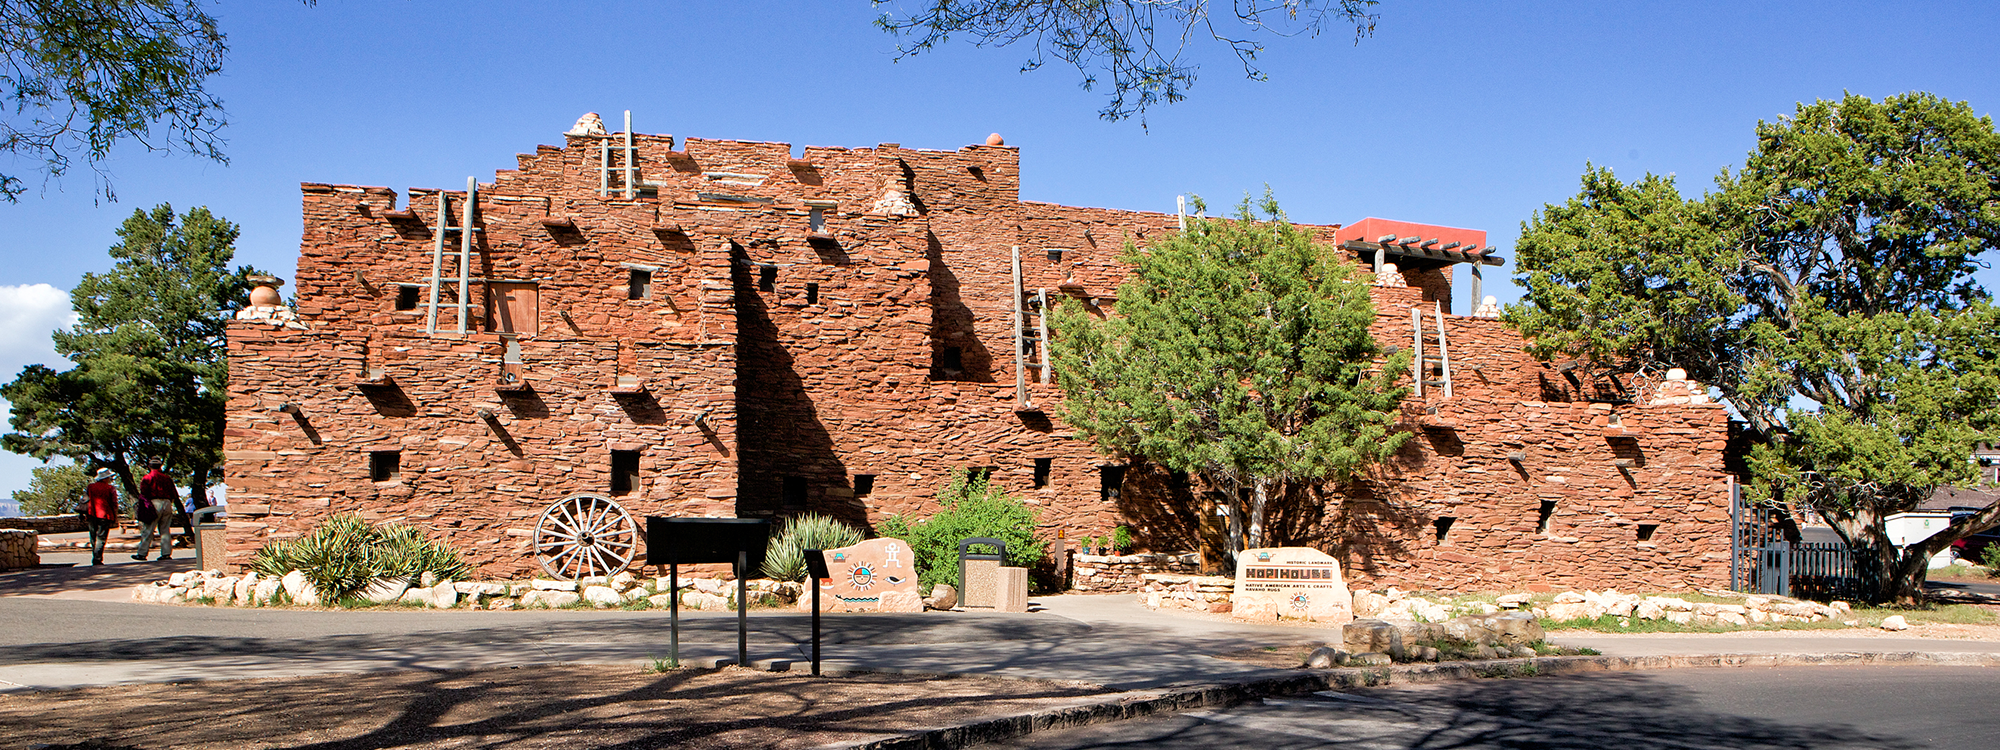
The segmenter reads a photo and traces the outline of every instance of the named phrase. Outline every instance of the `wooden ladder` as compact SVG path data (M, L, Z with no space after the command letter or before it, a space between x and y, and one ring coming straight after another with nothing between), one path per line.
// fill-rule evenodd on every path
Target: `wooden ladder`
M1414 354L1412 364L1412 373L1415 395L1420 398L1424 397L1427 389L1441 389L1443 398L1449 399L1453 396L1451 370L1445 324L1440 303L1432 302L1430 317L1435 326L1434 331L1426 331L1426 314L1421 306L1412 306L1410 310L1413 328ZM1426 341L1433 339L1436 344L1427 348Z

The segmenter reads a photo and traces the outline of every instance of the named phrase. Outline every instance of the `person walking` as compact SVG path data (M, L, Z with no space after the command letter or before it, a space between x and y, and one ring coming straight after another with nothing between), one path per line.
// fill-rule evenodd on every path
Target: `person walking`
M85 499L81 509L89 534L92 552L92 565L102 565L104 548L111 531L119 524L119 503L117 493L111 482L114 474L109 468L100 468L95 476L95 480L86 487Z
M155 532L159 534L161 551L157 559L166 560L172 557L173 537L171 528L176 516L182 514L177 490L171 477L162 470L162 460L155 458L148 461L149 472L140 481L140 496L135 505L135 516L140 526L140 540L138 550L133 559L146 560Z

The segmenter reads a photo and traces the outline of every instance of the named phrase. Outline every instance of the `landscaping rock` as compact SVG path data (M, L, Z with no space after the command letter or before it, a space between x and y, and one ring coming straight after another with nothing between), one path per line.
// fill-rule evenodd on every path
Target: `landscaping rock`
M1519 658L1532 658L1538 655L1533 647L1525 646L1518 646L1513 649L1513 656Z
M1358 653L1349 658L1346 666L1385 666L1393 663L1393 659L1387 653Z
M268 576L259 580L253 588L251 603L261 606L270 604L275 600L277 593L283 589L280 579Z
M397 601L404 596L410 587L410 582L406 579L392 578L379 580L362 590L359 595L361 599L374 604L383 604Z
M956 607L958 602L957 592L953 586L946 584L939 584L933 587L931 597L925 601L926 606L938 610L950 610Z
M924 611L924 604L921 598L913 591L906 591L890 590L882 593L879 600L879 611L907 613Z
M1347 660L1342 658L1342 651L1329 647L1320 647L1313 650L1305 659L1303 664L1304 668L1321 669L1332 668Z
M608 586L622 593L638 585L638 577L628 570L619 572L609 577Z
M683 594L682 607L698 610L729 610L729 600L716 594L699 591L691 591Z
M1885 630L1896 631L1908 630L1910 626L1903 615L1891 615L1883 620L1879 627Z
M544 579L535 579L530 581L530 585L534 590L547 591L574 592L578 590L578 583L574 581L560 581Z
M456 607L458 603L459 595L453 582L445 580L437 583L429 589L429 606L441 609L448 609Z
M523 607L536 607L559 608L573 605L581 601L581 596L573 592L556 590L543 590L539 589L522 596L519 603Z
M672 606L672 594L657 594L646 598L652 608L663 609L670 609Z
M614 606L623 603L623 598L617 590L609 586L603 585L592 585L584 589L583 598L599 608Z
M287 573L281 580L281 584L292 603L304 606L317 606L321 603L319 594L303 572L298 570L294 570Z

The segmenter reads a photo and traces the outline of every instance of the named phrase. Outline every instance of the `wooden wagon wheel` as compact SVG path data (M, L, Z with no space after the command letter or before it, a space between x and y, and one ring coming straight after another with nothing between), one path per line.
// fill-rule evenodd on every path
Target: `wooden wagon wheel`
M568 580L591 576L609 576L624 570L630 565L636 548L637 530L630 513L609 498L580 492L548 507L538 521L534 539L536 552L543 570L554 578Z

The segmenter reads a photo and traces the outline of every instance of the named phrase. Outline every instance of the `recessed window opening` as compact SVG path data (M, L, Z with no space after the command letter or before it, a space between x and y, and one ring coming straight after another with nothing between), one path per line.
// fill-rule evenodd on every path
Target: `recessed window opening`
M825 222L825 209L822 207L810 207L808 216L809 231L815 234L823 233L826 231Z
M952 371L963 371L963 351L961 347L953 346L945 346L938 351L938 369Z
M815 305L819 304L820 287L818 283L808 283L806 286L806 303L809 305Z
M1440 517L1433 522L1435 533L1435 540L1438 544L1445 545L1450 544L1449 533L1456 520L1455 517Z
M628 300L640 300L649 299L651 295L652 271L637 269L631 269L628 282Z
M1051 262L1062 262L1064 251L1061 249L1046 249L1047 259Z
M856 497L865 497L873 493L876 475L868 474L859 474L854 476L852 481L854 493Z
M1044 489L1049 486L1052 464L1052 458L1035 458L1034 462L1033 489Z
M629 495L640 486L640 455L639 451L613 450L611 454L612 472L609 492L614 495Z
M967 468L967 474L968 482L990 482L992 476L998 467L990 466L976 466Z
M1537 533L1547 535L1550 531L1552 517L1558 502L1551 500L1543 500L1540 504Z
M807 491L808 487L806 479L802 477L788 476L782 479L782 500L786 507L793 508L803 508L807 503Z
M778 268L774 265L760 265L758 268L758 287L760 291L769 292L774 291Z
M1127 467L1121 466L1100 466L1100 500L1106 502L1114 502L1120 499L1123 481Z
M1658 524L1638 524L1636 530L1636 537L1638 542L1648 542L1652 540L1654 535L1658 528Z
M394 310L414 310L418 305L421 287L413 285L399 285L396 296Z
M370 451L370 470L371 480L375 482L388 482L395 481L400 478L400 450L395 450Z

